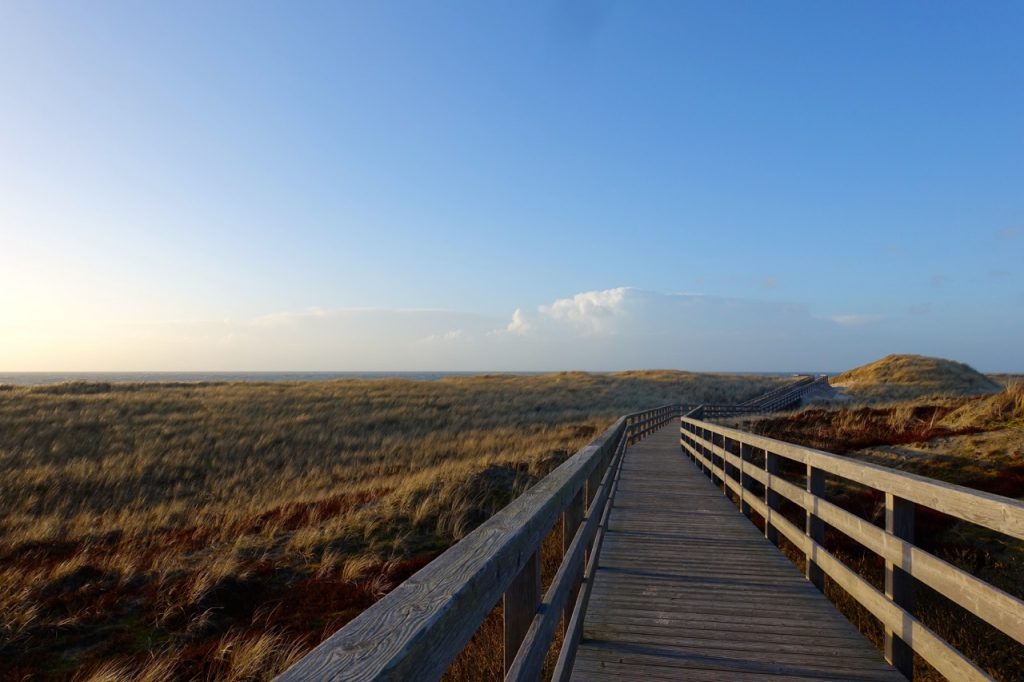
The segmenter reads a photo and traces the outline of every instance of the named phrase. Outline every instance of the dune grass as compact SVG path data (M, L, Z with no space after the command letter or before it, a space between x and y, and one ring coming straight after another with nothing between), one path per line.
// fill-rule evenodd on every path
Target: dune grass
M670 372L632 372L604 375L565 373L531 376L458 377L429 382L390 380L250 384L70 384L36 387L0 387L0 679L257 680L274 675L510 501L623 413L670 402L734 402L762 393L778 384L777 378ZM501 649L484 640L461 660L457 679L491 677Z
M993 394L1001 390L1003 386L963 363L945 359L914 355L891 355L840 374L832 379L831 385L844 388L847 394L861 401L874 403L910 400L928 396Z

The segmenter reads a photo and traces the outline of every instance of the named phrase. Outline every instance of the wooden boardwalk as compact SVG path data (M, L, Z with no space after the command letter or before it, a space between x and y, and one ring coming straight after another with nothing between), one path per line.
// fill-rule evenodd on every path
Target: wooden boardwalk
M584 622L583 637L576 654L571 680L904 680L903 676L885 662L880 652L744 517L680 451L678 428L667 427L627 450Z

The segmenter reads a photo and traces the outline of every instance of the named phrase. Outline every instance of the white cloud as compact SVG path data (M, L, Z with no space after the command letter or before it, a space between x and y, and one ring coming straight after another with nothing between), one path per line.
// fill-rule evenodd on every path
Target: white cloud
M872 336L882 325L867 325L869 316L843 315L821 320L800 305L690 294L671 294L621 287L560 298L530 310L519 308L508 318L441 310L319 309L275 313L244 321L166 322L138 325L51 328L11 330L0 339L0 354L15 366L30 369L132 370L137 369L194 370L537 370L560 369L610 370L632 368L671 367L699 370L828 370L853 364L836 360L846 352L885 354L889 348Z
M533 328L532 324L527 320L527 316L521 309L517 308L514 312L511 320L505 328L507 332L523 335L530 333Z
M563 321L592 332L606 332L616 327L616 317L620 318L628 313L630 306L637 298L637 290L623 287L613 289L580 293L571 298L556 299L551 305L540 306L539 311L541 315L556 321Z

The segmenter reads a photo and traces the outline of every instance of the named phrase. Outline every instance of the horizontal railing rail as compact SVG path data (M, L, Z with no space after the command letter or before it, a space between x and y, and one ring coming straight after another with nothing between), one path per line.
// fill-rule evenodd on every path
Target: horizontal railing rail
M763 518L766 537L778 545L780 533L805 555L806 575L821 590L826 575L884 624L886 659L911 679L915 652L951 681L992 679L971 660L921 622L912 612L915 581L922 583L1024 645L1024 602L913 544L915 507L923 506L1018 539L1024 539L1024 502L879 466L709 423L706 406L700 406L681 417L681 445L685 452L724 492L735 496L743 513ZM885 529L824 499L826 475L865 486L885 495ZM885 565L885 590L881 592L823 546L826 524L883 558ZM783 460L804 466L805 486L798 486L779 476ZM802 530L779 512L783 498L803 509L805 520Z
M814 382L819 380L812 376L802 376L790 383L762 394L744 402L740 403L740 406L755 406L770 402L776 398L794 390L794 389Z
M507 680L537 680L563 616L565 632L557 663L555 680L565 679L571 671L596 562L618 478L618 468L626 447L681 415L680 405L668 405L624 416L526 492L342 628L281 675L279 681L328 680L439 679L499 601L504 600L504 662ZM540 562L541 544L560 518L562 523L563 559L547 591L541 595Z
M783 387L774 390L757 399L736 405L718 404L703 404L703 419L722 419L740 416L753 415L782 410L794 407L800 404L807 393L824 385L828 385L828 377L803 377Z

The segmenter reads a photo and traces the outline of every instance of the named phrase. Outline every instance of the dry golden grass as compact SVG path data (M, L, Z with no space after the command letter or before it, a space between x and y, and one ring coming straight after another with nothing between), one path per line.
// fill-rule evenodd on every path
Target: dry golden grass
M870 402L881 402L909 400L928 396L951 395L972 395L994 393L1001 390L1002 386L965 364L949 360L916 355L890 355L881 359L843 373L833 379L832 385L844 388L847 394L861 401Z
M0 390L0 679L262 680L275 674L488 517L590 439L620 414L669 402L735 402L766 391L780 379L664 372L632 372L613 375L566 373L532 376L459 377L430 382L395 380L249 384L84 384Z

